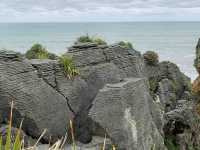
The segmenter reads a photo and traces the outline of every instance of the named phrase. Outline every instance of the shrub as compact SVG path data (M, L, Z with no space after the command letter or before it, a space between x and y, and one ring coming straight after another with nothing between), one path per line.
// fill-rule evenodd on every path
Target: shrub
M147 51L147 52L143 54L143 57L146 63L150 65L157 65L159 61L159 57L157 53L153 51Z
M57 56L54 54L50 53L40 44L35 44L30 48L31 49L27 51L25 55L27 57L25 58L32 59L56 59Z
M87 35L83 36L82 36L77 39L77 42L74 43L94 43L98 45L106 45L107 44L106 41L101 38L97 37L91 37Z
M76 68L74 63L72 57L71 57L67 55L61 55L63 56L59 57L59 62L62 67L63 67L65 75L70 79L72 79L74 76L79 75L79 72L77 68Z
M93 42L93 40L87 35L83 36L80 36L77 40L77 42L84 43Z
M118 42L118 44L119 45L124 48L133 49L133 45L129 42L122 41Z
M93 38L93 42L99 45L106 45L108 43L104 42L106 41L100 38L96 37L97 38Z

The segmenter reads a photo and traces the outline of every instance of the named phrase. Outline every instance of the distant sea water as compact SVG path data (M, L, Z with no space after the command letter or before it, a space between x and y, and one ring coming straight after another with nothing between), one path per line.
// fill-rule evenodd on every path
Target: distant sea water
M123 40L132 42L135 49L142 52L142 53L148 50L152 50L156 51L159 55L161 60L169 60L177 64L183 72L187 75L192 79L196 78L197 74L193 66L193 62L195 55L195 47L197 42L200 37L200 22L128 22L130 23L124 22L120 23L0 23L0 48L18 51L24 53L28 49L35 43L40 43L44 45L49 51L59 54L61 54L67 51L67 47L70 47L76 39L78 37L82 35L88 34L92 36L98 36L103 38L111 44Z

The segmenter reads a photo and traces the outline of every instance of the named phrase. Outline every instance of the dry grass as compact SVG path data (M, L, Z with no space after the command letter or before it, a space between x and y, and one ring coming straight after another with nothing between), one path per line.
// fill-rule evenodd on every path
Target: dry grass
M11 136L12 122L13 112L14 104L15 103L11 102L11 108L9 122L9 127L7 131L6 143L7 144L3 145L2 140L2 136L0 136L0 150L3 150L3 146L5 150L37 150L38 145L40 141L46 133L47 131L47 129L44 130L40 136L37 141L34 145L27 148L24 147L24 139L20 139L21 129L23 120L21 123L19 128L17 134L15 138L15 142L13 143L11 139L12 135ZM53 145L49 146L48 150L64 150L64 147L66 143L67 139L67 133L66 133L64 138L62 138L55 143ZM70 128L72 143L72 150L76 150L76 144L75 140L74 131L73 123L70 119ZM105 150L106 146L106 134L104 140L101 150ZM116 150L116 148L113 144L112 149L112 150Z

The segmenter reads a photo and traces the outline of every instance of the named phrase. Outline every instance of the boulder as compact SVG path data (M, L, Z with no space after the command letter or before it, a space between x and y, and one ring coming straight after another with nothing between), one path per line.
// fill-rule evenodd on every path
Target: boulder
M155 100L156 99L159 98L159 100L165 109L167 111L172 110L176 105L177 100L182 99L192 100L191 89L191 84L190 79L181 72L177 65L167 61L164 61L155 66L154 66L147 64L145 66L145 72L146 72L145 76L148 78L149 82L149 86L151 94Z
M105 133L110 137L114 145L116 145L116 148L120 150L125 150L129 149L134 150L144 150L151 149L155 146L155 149L165 149L164 142L162 136L158 130L155 124L151 115L151 109L150 111L149 101L153 101L152 100L148 92L148 89L146 84L146 80L141 78L128 78L123 81L115 84L108 84L100 90L93 103L93 106L90 111L89 115L92 119L94 121L98 124L105 129Z
M40 77L47 83L68 100L68 102L70 109L75 115L74 122L75 122L76 138L83 143L87 143L91 141L92 135L90 129L93 124L91 120L88 117L88 113L97 94L100 89L104 87L105 84L110 83L117 83L121 81L126 77L139 77L143 76L144 70L143 72L144 67L143 60L139 52L132 49L127 49L122 47L118 45L112 46L100 45L89 43L77 43L76 45L72 46L67 54L72 56L77 68L80 72L80 76L76 77L71 80L67 79L63 73L62 69L57 62L53 61L41 60L31 60L29 61L37 70Z
M60 137L65 135L67 125L72 117L72 113L69 109L66 99L59 93L55 90L41 78L38 74L37 70L30 64L26 61L15 59L19 56L9 53L3 52L5 55L1 55L0 64L0 113L3 118L2 122L7 123L7 120L10 108L9 103L14 100L14 118L13 124L17 126L21 121L24 117L23 129L27 134L37 138L42 133L44 129L49 130L44 138L47 141L50 135L52 139L56 139Z
M0 117L1 124L8 123L9 107L9 102L13 99L15 105L13 117L13 126L18 126L22 118L24 118L23 129L26 134L37 138L45 128L49 129L47 134L42 141L47 142L49 136L55 139L65 135L69 119L73 119L75 139L83 143L88 143L92 144L93 137L97 136L102 138L106 135L111 140L111 144L116 145L116 149L123 150L144 150L157 149L162 150L166 149L165 144L169 142L166 140L176 138L176 145L183 145L182 150L190 144L198 144L198 128L194 121L198 121L198 117L192 110L200 110L199 104L195 109L192 99L190 79L183 74L176 65L170 62L158 62L158 57L151 63L147 63L147 58L141 55L138 51L118 45L100 45L93 43L77 43L70 48L67 54L72 56L75 64L81 74L71 79L66 78L63 70L59 63L55 60L40 60L36 59L30 60L26 60L19 54L14 52L0 51ZM91 146L87 147L78 145L80 149L96 149ZM190 138L193 134L195 135L193 140ZM177 133L177 128L182 131ZM197 133L192 133L196 130Z

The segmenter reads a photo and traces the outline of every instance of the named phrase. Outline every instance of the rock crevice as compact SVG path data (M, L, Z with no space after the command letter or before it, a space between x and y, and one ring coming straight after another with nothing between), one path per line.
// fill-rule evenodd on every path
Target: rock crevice
M56 60L26 60L18 54L13 52L0 51L0 111L1 116L13 97L17 112L20 114L21 118L26 117L34 123L26 122L23 130L33 137L38 137L44 128L48 128L48 133L44 139L47 140L50 135L56 139L65 135L66 129L70 119L74 120L75 139L85 144L91 142L93 136L103 136L106 134L110 139L112 144L116 145L117 149L122 150L142 150L153 149L163 150L168 149L169 139L173 145L184 145L181 150L186 150L189 144L191 146L200 144L189 137L193 134L196 141L199 135L192 133L197 129L198 115L193 111L194 105L194 99L191 93L191 88L190 79L183 74L176 65L170 62L159 62L157 54L153 52L145 54L145 58L136 50L128 48L124 48L118 45L106 46L100 46L96 44L89 43L81 44L80 43L71 47L67 54L71 55L80 73L80 75L68 80L63 72L62 68Z

